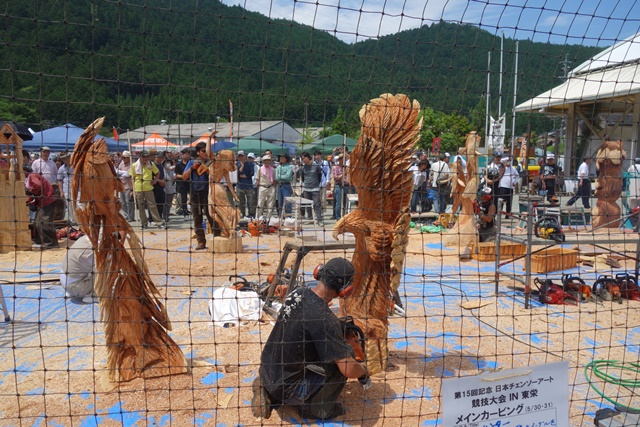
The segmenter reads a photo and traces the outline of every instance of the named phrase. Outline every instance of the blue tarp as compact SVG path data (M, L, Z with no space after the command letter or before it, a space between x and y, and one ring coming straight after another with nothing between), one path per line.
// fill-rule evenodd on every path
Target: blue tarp
M69 124L34 133L32 140L23 142L23 148L32 151L39 151L42 146L46 146L50 148L53 153L65 151L70 152L72 151L78 139L85 130L72 124ZM123 151L128 149L126 142L122 141L119 142L111 138L104 137L107 143L108 151L111 152ZM99 135L95 139L103 138L103 136Z

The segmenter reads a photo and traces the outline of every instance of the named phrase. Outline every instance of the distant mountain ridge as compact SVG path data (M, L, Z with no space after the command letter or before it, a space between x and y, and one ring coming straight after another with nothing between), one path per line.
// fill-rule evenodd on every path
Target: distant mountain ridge
M65 0L49 0L45 2L12 2L7 7L0 53L0 92L5 100L24 103L36 109L35 123L45 120L55 123L90 123L96 116L106 115L109 123L131 129L165 120L170 123L207 122L229 115L229 98L234 102L234 120L285 120L293 124L331 122L340 107L346 112L358 109L364 102L385 92L404 93L437 110L467 115L481 101L487 81L487 52L492 53L491 78L492 106L497 106L500 38L475 26L443 22L349 45L329 34L295 22L271 18L236 6L227 6L215 0L154 1L150 7L145 0L94 3L90 0L75 0L72 8ZM525 100L560 83L561 62L566 58L576 65L596 54L600 48L519 41L518 101ZM509 110L513 102L513 72L515 40L504 39L503 111Z

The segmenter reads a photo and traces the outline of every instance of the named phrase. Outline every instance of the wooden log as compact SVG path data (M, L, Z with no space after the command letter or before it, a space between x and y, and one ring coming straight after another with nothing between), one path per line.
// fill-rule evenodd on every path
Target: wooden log
M213 241L213 253L243 253L242 238L243 237L233 234L230 237L216 236Z

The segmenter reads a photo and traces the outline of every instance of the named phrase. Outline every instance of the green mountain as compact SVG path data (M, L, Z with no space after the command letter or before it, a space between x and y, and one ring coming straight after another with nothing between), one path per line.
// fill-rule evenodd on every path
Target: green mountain
M477 27L443 22L355 44L347 44L327 33L291 21L274 19L234 6L226 6L216 0L131 0L123 2L80 0L51 0L7 3L0 42L0 102L33 108L27 120L33 126L71 122L83 126L99 116L106 115L108 124L124 128L133 128L166 120L171 123L207 122L229 115L228 99L234 103L234 120L285 120L292 123L331 123L340 107L352 118L364 102L385 92L404 93L437 111L467 115L482 102L487 78L487 52L492 54L491 94L493 116L497 115L500 37ZM575 45L557 45L519 41L518 103L560 83L561 63L566 57L575 66L602 49ZM513 102L513 79L515 40L505 39L502 105L508 116Z

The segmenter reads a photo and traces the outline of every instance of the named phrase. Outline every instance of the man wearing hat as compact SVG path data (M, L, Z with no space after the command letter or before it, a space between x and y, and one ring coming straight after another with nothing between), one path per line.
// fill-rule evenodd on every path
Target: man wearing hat
M255 156L253 153L248 153L252 156L248 160L243 150L239 150L237 153L237 163L238 181L236 187L236 193L239 199L239 209L242 216L248 216L254 218L256 211L256 194L253 187L253 179L255 172L254 162Z
M555 155L552 153L548 153L546 157L546 163L542 167L542 181L541 179L542 190L546 192L546 197L549 202L554 203L555 201L555 184L558 173L558 167L555 163Z
M209 212L209 170L208 165L211 161L207 152L207 147L205 142L199 142L196 146L196 157L192 159L187 163L186 168L182 175L183 179L190 181L190 195L191 211L193 218L194 229L198 243L195 250L206 250L206 236L203 224L205 218L214 234L219 234L219 228Z
M163 227L164 225L158 212L153 191L154 178L159 172L154 162L150 161L150 153L144 149L140 154L139 158L131 167L129 171L133 184L134 191L142 228L146 228L149 222L145 211L145 202L151 214L153 221L153 225L159 227Z
M352 283L355 271L351 262L342 258L334 258L316 269L319 283L313 289L305 286L298 287L287 296L271 333L262 352L259 373L253 384L252 412L255 417L270 418L273 405L284 405L294 407L302 417L324 420L343 415L346 411L338 401L348 378L359 378L363 384L368 380L367 368L356 360L353 348L345 341L343 329L340 322L328 305L336 297L347 298L352 290Z
M135 219L135 210L134 197L132 188L131 177L129 173L131 166L131 153L127 150L123 151L121 160L117 166L119 172L118 176L124 187L124 191L120 193L120 198L124 215L128 222L133 222Z
M268 222L272 215L275 208L276 192L276 185L275 170L272 166L272 160L271 155L265 154L262 158L262 166L259 167L256 177L256 181L258 188L258 197L256 215L259 219L263 217Z
M71 195L70 190L70 186L72 178L73 168L69 165L70 155L65 152L60 154L59 158L62 163L58 169L57 178L57 182L60 192L60 196L64 201L66 208L66 213L65 217L69 223L74 224L75 220L74 212L70 197Z
M51 151L48 146L42 146L40 152L40 157L32 162L31 167L33 173L39 174L49 182L53 189L55 201L53 208L53 221L64 219L64 212L65 204L61 194L58 182L58 167L50 157Z

